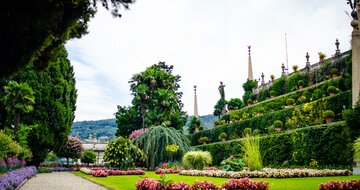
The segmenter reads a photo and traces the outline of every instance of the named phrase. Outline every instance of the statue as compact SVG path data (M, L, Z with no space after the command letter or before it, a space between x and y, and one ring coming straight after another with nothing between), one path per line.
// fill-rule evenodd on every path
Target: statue
M221 80L220 83L220 84L218 88L220 95L222 100L225 100L225 93L224 88L225 86Z

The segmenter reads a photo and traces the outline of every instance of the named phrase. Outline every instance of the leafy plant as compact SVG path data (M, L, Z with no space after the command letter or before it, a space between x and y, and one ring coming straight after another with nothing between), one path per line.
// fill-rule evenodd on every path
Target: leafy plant
M145 155L147 155L146 161L145 163L148 168L153 170L159 163L163 162L172 161L171 158L176 160L180 160L185 153L190 150L189 139L183 134L179 131L173 128L168 128L161 126L150 127L147 132L137 138L133 141L135 145L144 151ZM179 145L179 150L174 154L170 155L166 153L166 148L164 147L174 144Z
M132 131L128 138L131 140L132 140L136 138L147 131L149 129L145 128L141 128L143 129L140 129Z
M84 153L83 157L81 158L81 162L83 163L87 163L85 164L89 165L89 163L95 163L96 161L96 153L94 151L90 150L85 150Z
M219 138L219 140L226 139L227 139L227 134L224 132L222 132L219 136L218 140Z
M279 120L276 120L273 125L274 125L275 128L282 128L283 126L283 122Z
M122 169L130 169L135 167L135 161L144 161L145 159L145 155L143 151L137 147L128 139L126 139L122 137L118 137L118 138L109 142L106 148L104 155L104 160L108 162L109 165Z
M56 154L60 157L63 157L67 159L67 164L69 167L69 158L75 159L80 158L81 158L82 155L84 150L81 142L79 138L69 136L67 142L61 147L59 152Z
M243 152L243 160L246 166L250 168L250 170L258 170L262 169L263 165L262 164L262 159L260 149L260 139L256 137L246 136L243 139L242 143L241 141L241 149Z
M275 78L275 75L271 74L270 77L273 82Z
M200 143L207 143L209 141L208 137L201 137L199 140Z
M250 189L263 190L268 190L269 188L269 184L268 182L260 181L253 181L248 179L250 178L244 178L240 179L230 179L221 186L223 189L230 190L241 190L246 189L246 190Z
M242 160L231 155L231 156L221 162L220 165L222 166L222 170L229 171L241 171L245 165Z
M333 111L331 110L325 110L323 113L323 117L324 119L329 118L333 118L335 115Z
M190 168L194 169L201 170L206 166L210 165L212 162L212 157L210 153L206 151L190 151L186 153L182 159L182 163L184 167L184 168L188 169Z
M271 96L275 96L275 91L273 90L271 90L270 93Z
M195 132L196 128L200 129L199 128L201 124L200 119L198 117L194 116L193 116L188 127L189 134L191 134Z
M332 68L330 71L331 74L333 75L338 73L338 69L336 68Z
M220 188L214 183L209 181L204 180L206 181L194 181L196 182L192 185L192 189L201 190L216 190Z
M228 109L230 110L234 110L239 109L243 107L244 107L244 102L239 98L231 98L228 102Z
M337 92L337 88L334 86L330 86L327 88L327 92L330 94L331 93L336 93Z
M319 56L319 59L322 60L327 56L323 53L321 52L318 52Z
M297 84L299 85L297 86L304 86L304 81L303 80L299 80Z
M290 106L294 105L295 102L294 99L290 98L289 99L288 98L286 102L288 106Z
M298 65L293 65L293 67L292 67L295 73L297 71L298 67Z

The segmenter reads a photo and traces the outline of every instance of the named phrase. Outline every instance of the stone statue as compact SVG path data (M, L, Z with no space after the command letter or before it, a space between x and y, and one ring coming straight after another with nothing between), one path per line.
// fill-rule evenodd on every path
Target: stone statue
M224 88L225 86L221 80L220 83L220 84L218 88L220 95L222 100L225 100L225 93Z

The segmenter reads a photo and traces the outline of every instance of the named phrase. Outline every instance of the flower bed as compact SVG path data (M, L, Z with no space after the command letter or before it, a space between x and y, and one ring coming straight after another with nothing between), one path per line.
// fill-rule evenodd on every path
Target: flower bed
M83 174L91 175L91 174L93 170L92 170L88 168L80 168L80 172L85 173Z
M255 190L268 190L270 185L266 182L260 181L258 182L249 180L248 178L238 179L230 179L221 186L218 186L212 182L208 181L196 181L191 187L188 183L182 182L170 182L166 185L165 185L158 181L154 179L148 178L144 178L144 179L137 181L135 185L136 185L137 190L156 190L160 189L173 190L218 190L222 189L227 190L236 190L240 189Z
M31 166L22 168L0 175L0 189L14 189L20 185L24 180L36 174L37 172L37 170L35 166Z
M79 171L78 168L74 168L58 167L39 167L39 169L49 170L53 172L58 172L73 171Z
M235 178L235 179L247 177L266 178L283 178L306 177L314 177L337 176L346 176L352 174L350 170L332 170L326 169L322 170L310 169L277 169L265 168L260 171L250 171L244 170L239 172L225 171L219 170L215 171L205 170L183 170L179 173L180 175L195 176L221 177L224 178Z
M164 169L160 168L154 171L156 172L154 173L159 174L163 174L165 171L167 174L174 173L178 173L182 170L180 169L174 169L172 168L168 169Z
M360 189L360 181L358 180L354 180L352 181L347 181L343 182L337 181L333 181L326 183L324 183L320 184L319 190L341 190Z
M12 171L16 169L24 167L26 165L26 161L24 160L20 160L16 157L8 157L8 158L0 160L0 174L8 171Z
M95 177L105 177L109 175L144 175L145 173L144 171L139 169L135 170L129 170L125 171L121 170L108 169L92 168L93 169L87 168L80 168L80 172L81 172L88 175L92 175Z

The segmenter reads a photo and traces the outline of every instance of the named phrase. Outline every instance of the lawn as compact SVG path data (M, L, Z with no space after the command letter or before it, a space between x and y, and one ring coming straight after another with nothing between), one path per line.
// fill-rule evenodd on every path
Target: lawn
M261 180L266 181L270 184L270 189L273 190L285 189L290 190L314 190L318 189L320 183L336 180L344 181L349 180L360 180L360 175L355 175L351 176L327 177L318 177L296 178L277 179L271 178L252 178L257 181ZM110 176L102 178L84 174L80 172L74 172L74 174L85 178L102 185L115 190L135 190L135 183L143 177L146 176L150 178L159 179L160 175L158 175L153 172L148 172L143 176L135 175L137 176ZM168 174L168 179L177 182L182 181L187 182L190 184L197 180L201 181L206 180L211 181L219 185L228 180L229 179L223 178L206 177L194 176L183 176L176 174Z

